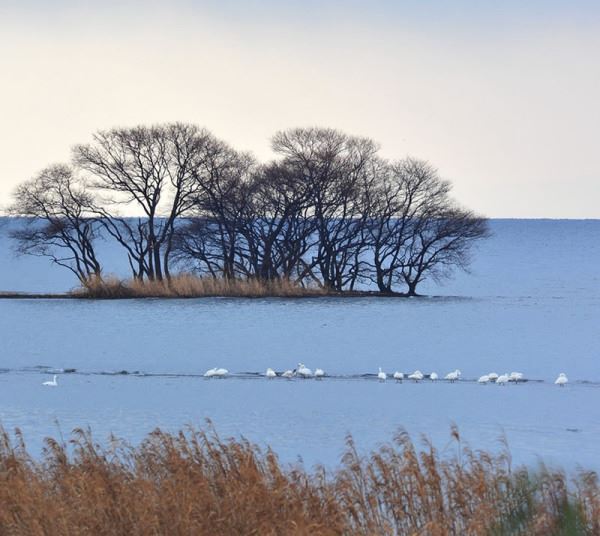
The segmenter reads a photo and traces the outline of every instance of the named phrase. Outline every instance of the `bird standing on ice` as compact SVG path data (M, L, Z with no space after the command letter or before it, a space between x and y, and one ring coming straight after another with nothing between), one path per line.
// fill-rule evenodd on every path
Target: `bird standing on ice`
M417 382L423 379L424 375L423 374L420 370L416 370L416 371L409 375L408 378L413 380L416 382Z
M509 376L509 381L511 381L517 383L522 380L523 380L524 375L520 372L511 372Z
M499 376L497 373L493 372L487 375L489 379L491 382L495 382L498 378Z
M213 377L222 378L228 375L228 370L224 368L214 368L207 370L203 376L209 378Z
M386 381L387 377L387 373L383 372L381 367L379 367L378 377L379 381L383 382Z
M490 382L491 380L491 379L490 375L483 375L478 379L478 383L482 384L486 384Z
M429 378L431 381L435 381L438 380L438 374L435 372L431 372L429 376Z
M56 387L58 386L57 379L57 375L53 375L53 380L44 381L42 385L52 387Z
M291 379L295 374L295 372L291 370L286 370L286 371L282 373L282 377L289 379Z
M505 373L499 376L498 377L495 381L496 384L501 385L505 385L508 383L509 379L509 375Z
M395 373L394 371L393 378L398 382L402 382L403 378L404 380L404 375L402 372L396 371Z
M323 369L317 368L314 374L316 379L322 379L325 375L325 373Z
M450 381L452 383L457 380L459 380L461 375L461 371L457 369L455 371L448 373L445 377L445 379Z
M276 375L275 371L271 368L267 368L266 371L265 376L270 379L276 377Z
M561 372L557 378L554 383L559 386L563 387L568 383L568 379L566 375L566 374Z
M302 378L309 378L313 376L311 369L307 368L303 363L299 363L296 372L296 374Z

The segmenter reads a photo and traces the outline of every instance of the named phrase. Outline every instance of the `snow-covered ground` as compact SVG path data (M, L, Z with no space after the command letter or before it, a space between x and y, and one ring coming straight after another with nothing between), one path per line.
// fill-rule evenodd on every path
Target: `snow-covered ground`
M75 426L90 425L99 439L112 432L136 441L157 425L173 430L211 418L223 435L240 435L271 446L289 462L301 454L306 462L333 464L339 459L345 434L351 432L365 451L390 438L398 427L404 426L418 439L420 433L430 436L441 450L449 443L449 424L456 423L475 448L495 448L504 432L516 462L536 463L537 457L571 468L578 464L600 469L597 453L600 425L600 221L503 221L492 221L494 236L479 248L470 274L462 274L440 286L431 286L425 290L440 297L420 299L354 299L250 300L220 299L145 301L0 300L0 399L0 419L6 428L20 427L33 448L40 448L42 436L57 433L56 421L65 435ZM436 371L441 377L458 367L467 381L487 372L522 371L532 382L504 387L464 382L379 383L371 378L331 378L320 381L233 377L223 380L206 380L197 375L214 366L224 366L234 374L293 368L300 361L336 376L376 373L379 366L388 372ZM0 238L0 290L61 291L75 285L69 274L39 259L13 258ZM35 367L72 368L78 372L59 375L57 388L41 387L50 369ZM565 389L552 384L559 372L566 372L571 382ZM118 251L106 246L117 273L122 266ZM149 375L105 375L98 372L139 371Z

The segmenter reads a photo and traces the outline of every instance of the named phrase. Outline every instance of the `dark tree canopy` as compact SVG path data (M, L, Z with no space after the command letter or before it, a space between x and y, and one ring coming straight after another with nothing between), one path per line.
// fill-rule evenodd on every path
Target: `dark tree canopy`
M407 294L414 295L418 284L428 277L438 280L448 275L453 267L467 268L470 250L475 240L486 237L488 232L486 220L457 206L450 196L451 184L439 178L437 171L425 161L408 158L387 165L380 170L381 175L370 198L371 210L367 232L370 238L372 253L371 264L372 278L381 292L391 292L395 284L406 284Z
M455 268L467 269L473 244L488 234L486 219L460 207L450 196L451 187L429 163L411 158L389 162L380 156L375 141L324 128L299 128L277 132L271 141L276 160L262 164L193 124L172 123L161 125L113 129L96 133L91 143L74 147L73 166L52 166L17 189L11 213L29 217L27 225L13 233L19 252L46 256L75 272L82 283L102 274L93 245L99 235L116 241L125 251L134 277L141 280L169 280L173 266L217 278L253 278L265 281L284 279L340 292L374 284L381 293L398 292L416 296L418 285L428 278L438 280L450 275Z
M220 166L224 165L222 154L229 150L206 130L189 124L174 123L163 125L110 130L96 133L91 144L79 145L74 148L74 162L80 169L89 173L92 187L105 195L97 210L107 231L127 250L134 273L138 278L161 279L169 276L169 260L172 249L176 221L192 208L203 185L211 181ZM123 204L132 205L144 215L134 220L121 217L115 209Z
M317 235L316 252L309 266L318 268L324 287L342 291L346 286L354 287L358 274L360 260L365 244L362 233L366 211L364 193L373 179L373 164L376 158L377 146L371 139L352 137L332 129L309 128L305 129L293 129L277 133L273 138L273 149L309 188L310 215L314 220Z

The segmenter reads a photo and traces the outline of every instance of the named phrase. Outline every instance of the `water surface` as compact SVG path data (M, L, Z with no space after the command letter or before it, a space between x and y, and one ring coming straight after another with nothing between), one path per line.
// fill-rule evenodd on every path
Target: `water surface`
M301 455L306 463L337 464L347 432L354 434L361 449L368 450L391 438L397 427L405 427L418 439L421 433L431 437L440 449L449 448L449 427L454 421L476 448L498 448L498 438L505 433L517 462L536 463L537 457L569 467L579 464L600 469L596 446L600 438L600 221L497 221L491 223L495 235L478 249L471 272L424 288L436 297L420 299L222 299L91 301L68 300L0 300L0 417L6 428L21 427L33 449L40 449L43 436L57 433L56 421L65 435L75 426L89 425L100 439L112 432L136 442L157 425L174 431L186 424L200 425L209 417L223 435L243 435L262 444L269 444L288 462ZM16 259L6 255L0 257L0 288L36 291L61 291L73 284L68 275L34 259ZM458 383L381 383L359 375L376 373L379 366L388 372L421 370L441 374L459 367L467 381L484 373L522 371L532 381L503 388L466 381ZM323 368L337 379L310 381L236 377L223 380L204 380L200 374L214 366L223 366L237 374L292 368L300 361ZM58 389L41 387L50 369L76 369L76 373L60 374ZM564 370L572 381L566 389L552 385L556 375ZM123 370L140 374L112 375Z

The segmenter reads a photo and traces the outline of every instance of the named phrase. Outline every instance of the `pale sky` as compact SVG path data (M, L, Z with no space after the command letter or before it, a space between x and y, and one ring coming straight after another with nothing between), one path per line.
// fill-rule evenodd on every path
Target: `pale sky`
M263 160L271 157L269 137L279 129L301 126L327 126L378 140L386 157L399 159L408 155L429 160L453 184L455 197L468 207L492 217L600 218L600 3L592 1L523 0L303 1L97 1L0 1L0 205L8 204L13 187L49 164L68 160L72 144L88 141L96 129L171 121L191 122L204 126L237 148L250 151Z

